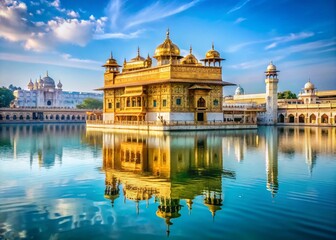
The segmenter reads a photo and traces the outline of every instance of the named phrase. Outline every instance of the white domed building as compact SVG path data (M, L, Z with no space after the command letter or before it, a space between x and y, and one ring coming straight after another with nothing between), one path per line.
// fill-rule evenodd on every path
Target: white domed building
M237 120L245 118L241 109L244 109L246 116L253 110L257 113L257 123L265 125L309 125L336 126L336 90L331 90L317 91L316 87L310 80L306 83L296 99L278 99L277 95L278 71L275 65L271 62L267 67L265 73L265 81L266 91L265 93L245 94L242 88L238 85L234 96L230 98L226 97L224 99L224 113L227 119L232 119Z
M302 92L300 92L298 96L300 100L301 100L305 103L308 104L312 103L316 103L317 98L316 91L314 84L310 82L310 78L309 81L305 84Z
M54 79L49 76L47 72L45 77L41 78L41 77L33 83L31 78L27 86L29 90L15 90L13 94L14 94L15 98L13 105L15 107L48 108L76 108L77 105L82 103L84 99L88 98L92 98L96 99L101 100L103 99L103 95L99 93L75 92L70 92L62 90L63 85L60 80L56 86Z

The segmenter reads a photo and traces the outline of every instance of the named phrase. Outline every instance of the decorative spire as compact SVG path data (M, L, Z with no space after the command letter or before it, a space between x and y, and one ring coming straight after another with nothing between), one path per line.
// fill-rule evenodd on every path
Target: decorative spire
M128 63L126 62L126 58L124 58L124 64Z
M190 54L192 54L192 46L190 44Z
M48 77L48 69L46 72L46 76Z
M139 45L137 51L137 56L140 57L140 50Z
M150 59L150 56L148 52L147 60L148 59Z
M113 54L111 50L110 55L110 59L113 59Z
M214 50L214 42L212 42L212 50Z
M169 29L168 27L166 34L166 38L169 39L169 36L170 32L169 34Z

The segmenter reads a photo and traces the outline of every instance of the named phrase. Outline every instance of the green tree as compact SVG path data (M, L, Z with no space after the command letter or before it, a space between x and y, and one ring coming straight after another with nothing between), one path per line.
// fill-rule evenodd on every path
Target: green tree
M297 99L297 97L295 93L293 93L289 90L286 91L282 92L279 92L278 95L278 99Z
M82 109L102 109L103 107L103 101L91 98L86 98L82 103L76 106L77 108Z
M16 99L15 98L12 91L4 87L1 87L0 90L0 107L9 107L12 100Z

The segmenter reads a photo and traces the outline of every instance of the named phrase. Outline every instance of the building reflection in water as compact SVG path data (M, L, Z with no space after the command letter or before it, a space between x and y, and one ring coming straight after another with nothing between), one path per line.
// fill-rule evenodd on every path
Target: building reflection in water
M82 140L77 136L81 133L85 131L85 124L40 124L32 125L24 124L18 125L0 125L0 138L2 147L8 144L8 149L12 149L13 158L16 159L19 154L28 152L29 154L30 165L32 166L34 161L38 162L39 167L49 168L55 165L57 161L61 164L63 155L63 148L73 146L74 144L79 145ZM5 140L5 142L1 140Z
M120 197L121 194L120 189L122 184L122 194L124 198L124 203L128 200L135 202L136 211L139 215L139 202L144 201L148 204L149 199L153 199L158 205L155 215L165 220L168 235L170 232L170 227L173 223L173 219L181 216L180 211L183 205L180 200L185 200L186 205L191 213L194 198L200 195L204 195L204 205L207 206L213 217L223 204L222 183L222 177L235 178L235 172L227 170L223 168L222 145L221 138L214 136L210 136L205 133L162 133L162 135L146 135L126 133L121 134L117 133L112 134L103 133L103 169L106 175L106 182L105 197L110 199L114 207L114 200Z
M265 138L265 158L266 164L267 184L267 188L271 193L273 198L275 196L278 191L279 187L278 180L278 129L275 127L268 127L267 129L266 127Z
M282 127L278 129L278 133L279 137L278 144L278 153L284 153L288 158L293 158L295 154L301 154L303 155L308 168L309 173L313 175L313 169L316 164L316 161L319 155L336 154L336 128L312 127Z

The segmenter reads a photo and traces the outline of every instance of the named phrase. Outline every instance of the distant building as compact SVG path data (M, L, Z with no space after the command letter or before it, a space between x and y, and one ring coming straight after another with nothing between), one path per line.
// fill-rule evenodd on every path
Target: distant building
M45 77L41 78L41 77L33 83L31 79L29 82L28 85L28 90L15 90L14 93L15 99L12 105L19 108L24 107L38 108L42 107L47 108L76 108L77 105L82 103L84 99L88 98L92 98L100 100L103 100L103 95L99 93L77 92L70 92L61 90L63 86L60 80L56 86L54 79L48 76L48 71Z
M240 85L236 90L234 96L230 96L224 97L224 118L234 120L241 119L244 121L242 111L236 111L240 109L245 109L251 105L254 109L258 110L257 117L257 122L260 124L272 125L279 124L315 125L336 125L336 90L317 91L314 84L309 80L299 94L297 99L277 99L277 85L278 81L277 74L277 70L274 64L270 62L265 73L266 77L265 83L266 85L266 93L250 94L244 94L244 90Z

